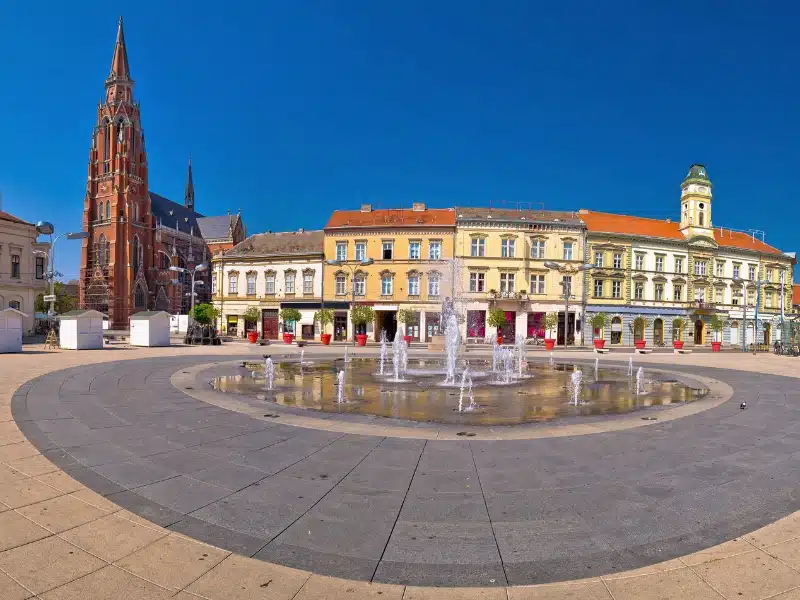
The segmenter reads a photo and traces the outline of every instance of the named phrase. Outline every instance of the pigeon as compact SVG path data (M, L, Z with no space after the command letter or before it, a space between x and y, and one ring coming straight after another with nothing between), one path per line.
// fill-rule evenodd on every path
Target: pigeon
M747 408L747 404L746 402L742 402L740 405L740 409L744 410L745 409Z

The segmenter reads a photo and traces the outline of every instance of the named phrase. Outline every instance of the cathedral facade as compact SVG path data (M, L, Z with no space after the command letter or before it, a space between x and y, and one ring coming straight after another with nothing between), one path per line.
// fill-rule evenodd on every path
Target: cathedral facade
M174 202L148 189L148 159L139 103L134 98L134 83L130 71L122 21L120 18L110 73L105 81L105 97L98 105L89 158L87 185L83 210L83 229L90 234L82 246L80 282L80 306L101 311L108 315L112 328L127 328L130 316L141 310L164 310L174 314L186 314L191 304L191 293L195 293L195 302L207 300L210 295L209 278L211 256L231 247L247 237L241 214L206 217L196 210L191 159L189 163L183 203ZM200 264L209 268L196 270L195 289L191 290L192 274Z

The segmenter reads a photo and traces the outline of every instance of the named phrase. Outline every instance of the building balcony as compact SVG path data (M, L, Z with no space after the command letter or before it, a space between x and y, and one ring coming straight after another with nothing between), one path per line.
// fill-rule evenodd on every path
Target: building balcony
M486 298L490 300L513 300L526 301L528 297L527 293L518 292L510 291L499 291L491 290L486 293Z

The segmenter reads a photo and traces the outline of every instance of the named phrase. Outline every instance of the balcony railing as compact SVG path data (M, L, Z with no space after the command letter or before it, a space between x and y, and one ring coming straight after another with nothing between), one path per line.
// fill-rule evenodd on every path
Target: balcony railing
M518 292L510 291L488 291L487 294L487 298L491 300L498 299L503 299L520 300L522 301L527 300L527 293Z

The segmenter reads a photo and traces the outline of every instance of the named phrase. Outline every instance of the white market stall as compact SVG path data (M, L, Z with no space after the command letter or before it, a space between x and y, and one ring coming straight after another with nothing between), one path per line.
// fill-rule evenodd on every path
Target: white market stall
M10 307L0 311L0 353L18 353L22 351L22 340L23 320L27 315L16 309Z
M60 348L81 350L86 349L103 349L103 319L107 319L106 315L94 310L73 310L58 316L60 322L59 329L59 342Z
M131 316L130 321L130 345L147 347L166 346L170 346L170 315L163 311L141 311Z

